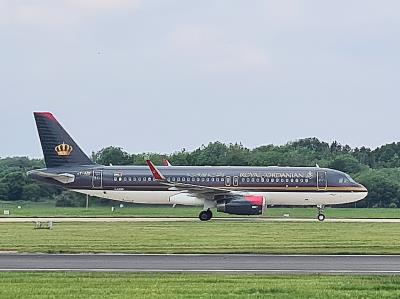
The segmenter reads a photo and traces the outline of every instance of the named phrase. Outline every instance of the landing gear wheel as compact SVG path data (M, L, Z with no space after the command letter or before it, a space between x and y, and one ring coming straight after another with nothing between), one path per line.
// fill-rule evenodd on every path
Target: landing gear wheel
M321 222L325 220L325 217L324 212L325 206L323 205L317 205L318 213L317 219Z
M208 221L212 218L213 214L212 216L212 211L208 209L208 210L200 212L199 217L200 220L203 221Z
M318 214L317 219L318 217L318 220L322 222L323 221L325 220L325 215L323 214Z

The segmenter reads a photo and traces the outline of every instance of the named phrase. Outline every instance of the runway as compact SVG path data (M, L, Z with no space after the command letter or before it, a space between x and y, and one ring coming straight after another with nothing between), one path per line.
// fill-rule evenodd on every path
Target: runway
M331 274L400 275L400 256L363 256L345 255L341 256L325 255L149 255L93 254L84 255L60 254L0 254L0 271L69 271L92 272L156 272L179 273L246 273L269 274Z
M63 222L135 222L201 222L197 217L190 218L188 217L0 217L0 223L11 223L42 222L48 222L50 221L58 223ZM278 218L234 217L222 217L218 218L214 218L210 221L236 221L259 222L320 222L316 219L310 218ZM331 219L327 218L324 222L342 223L400 223L400 218L388 219L389 218L381 219L366 218L358 219L354 218L343 219L337 218Z

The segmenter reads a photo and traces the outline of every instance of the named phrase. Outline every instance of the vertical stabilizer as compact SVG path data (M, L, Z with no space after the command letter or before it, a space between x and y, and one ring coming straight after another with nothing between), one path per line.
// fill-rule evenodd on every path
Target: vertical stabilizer
M52 114L48 112L35 112L34 115L40 139L45 161L46 167L49 168L65 166L92 165L93 163L58 122Z

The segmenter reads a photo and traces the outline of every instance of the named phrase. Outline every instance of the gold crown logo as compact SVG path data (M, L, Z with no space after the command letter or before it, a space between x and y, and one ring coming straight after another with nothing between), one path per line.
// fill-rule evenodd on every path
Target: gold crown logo
M58 156L69 156L73 150L73 147L67 144L63 143L55 147L55 150Z

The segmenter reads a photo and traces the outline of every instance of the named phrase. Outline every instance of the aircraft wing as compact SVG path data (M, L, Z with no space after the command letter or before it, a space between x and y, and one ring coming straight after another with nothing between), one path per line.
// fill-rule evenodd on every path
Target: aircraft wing
M179 182L171 182L167 180L164 176L156 167L150 160L146 160L147 164L149 167L154 179L163 185L170 186L170 190L185 191L195 197L209 199L213 199L215 195L241 195L245 193L243 192L233 191L228 189L213 187L198 185L191 184Z

